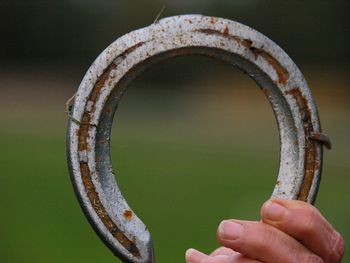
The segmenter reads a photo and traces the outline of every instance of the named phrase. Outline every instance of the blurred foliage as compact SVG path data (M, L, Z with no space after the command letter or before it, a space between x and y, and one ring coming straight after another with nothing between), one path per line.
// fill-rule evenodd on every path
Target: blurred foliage
M119 36L132 30L151 24L162 6L167 7L161 16L168 16L186 13L198 13L223 17L244 23L264 33L284 48L297 62L314 63L334 63L341 64L348 63L350 39L349 35L350 25L349 20L350 2L345 0L335 0L331 1L321 0L297 1L259 0L196 0L186 1L164 0L136 0L132 1L110 0L97 1L93 0L63 0L59 1L27 0L0 0L0 29L1 33L0 52L0 59L9 61L18 60L29 64L31 60L55 64L68 62L76 64L86 64L86 68L100 51Z

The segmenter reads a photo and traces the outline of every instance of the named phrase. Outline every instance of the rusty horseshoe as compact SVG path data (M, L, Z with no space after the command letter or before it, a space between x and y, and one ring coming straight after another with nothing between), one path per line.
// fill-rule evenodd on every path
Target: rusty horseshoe
M150 263L155 261L152 243L150 234L143 222L133 213L119 189L112 168L110 154L110 135L114 114L125 89L137 75L154 64L178 56L197 54L214 57L227 62L241 69L255 81L271 103L278 125L280 136L280 164L277 182L271 196L288 199L297 199L312 203L315 201L321 174L323 144L330 148L330 142L327 136L322 133L316 107L309 88L301 72L285 52L270 39L253 29L237 22L221 18L198 15L182 15L162 19L149 26L129 33L119 38L104 50L90 67L82 81L76 94L70 114L67 143L67 149L69 169L76 195L87 218L96 232L113 253L125 262L140 263Z

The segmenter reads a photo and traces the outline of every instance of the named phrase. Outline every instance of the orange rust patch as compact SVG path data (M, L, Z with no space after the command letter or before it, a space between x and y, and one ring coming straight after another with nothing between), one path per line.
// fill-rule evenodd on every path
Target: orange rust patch
M269 97L270 95L270 90L269 89L264 87L263 89L262 87L262 90L266 97Z
M80 127L78 131L79 141L78 147L79 151L81 151L88 150L88 146L86 138L88 135L89 126L90 118L89 114L85 113L84 113Z
M244 46L249 49L251 48L253 43L252 40L246 39L240 39L240 43Z
M300 114L304 123L304 127L306 123L309 128L314 129L312 128L311 119L311 112L308 107L308 101L301 93L300 89L296 88L294 88L285 92L285 95L292 95L296 101L297 104L300 110ZM313 130L308 130L308 132L311 132Z
M93 102L94 103L96 102L99 94L108 77L110 73L116 66L114 63L111 63L106 69L96 82L92 92L90 95L89 100ZM92 111L93 113L93 110Z
M131 220L133 215L132 211L130 210L125 210L125 212L123 214L124 218L128 219L126 220Z
M136 257L141 258L140 252L133 241L128 238L118 227L112 220L102 204L98 194L92 181L91 174L88 164L84 162L80 162L80 167L82 178L83 183L88 197L91 204L94 210L97 214L100 219L109 231L118 242L126 249L132 254ZM85 111L83 115L82 120L80 127L78 131L79 141L78 147L79 151L88 150L88 144L87 142L89 129L91 125L90 122L92 113L95 109L95 104L99 96L101 90L108 78L111 71L117 66L112 62L106 69L96 82L94 87L88 99L90 101L93 103L91 112ZM123 56L131 52L145 43L142 42L130 48L124 52L121 56ZM133 216L128 214L128 218Z
M81 123L78 133L79 137L79 142L78 149L81 151L85 150L89 150L88 147L87 139L88 133L90 127L91 113L93 112L95 111L95 104L99 95L100 92L110 73L113 68L117 67L112 63L108 66L105 71L99 78L96 82L88 100L92 102L93 103L91 112L85 111L84 112Z
M213 29L208 28L206 29L198 29L194 31L197 32L203 33L209 35L216 35L227 38L234 41L239 42L240 40L241 39L237 36L234 36L229 34L229 30L227 26L226 26L223 32L217 31Z
M276 72L278 76L278 82L281 84L286 84L289 78L289 74L288 72L272 55L261 48L256 48L252 46L253 42L252 40L248 39L241 38L236 36L233 36L235 40L251 51L252 51L256 58L260 55L261 56L273 67Z
M305 162L306 160L305 169L305 175L300 193L299 192L298 200L307 201L307 199L312 183L314 176L315 170L317 169L315 160L316 156L316 149L313 144L314 143L307 142L307 146L305 154Z
M101 202L98 194L95 189L95 187L91 179L90 170L87 163L83 162L80 162L80 167L82 176L82 180L87 193L89 199L94 210L103 223L110 232L119 242L126 249L136 257L140 257L140 253L134 242L128 239L124 234L111 219L103 206Z
M227 36L229 35L229 29L226 25L225 28L223 32L224 35Z
M253 52L256 57L260 55L262 57L273 67L276 72L278 76L278 82L281 84L286 84L289 78L289 74L287 70L281 65L279 61L274 58L271 54L267 52L262 49L255 48L251 46L249 49Z
M331 149L332 148L332 144L330 138L326 135L320 132L315 132L310 136L310 140L311 139L318 142L322 143L327 149Z
M319 167L319 165L316 161L317 150L316 143L309 139L311 132L313 132L313 127L311 121L311 113L308 107L308 100L302 95L300 89L294 88L284 93L287 95L292 95L296 101L299 108L300 114L303 118L302 117L304 131L306 139L305 146L305 173L302 184L300 192L298 196L298 200L307 201L308 195L311 188L315 173Z
M148 42L148 41L144 42L140 42L132 46L124 51L120 56L126 56L135 50Z

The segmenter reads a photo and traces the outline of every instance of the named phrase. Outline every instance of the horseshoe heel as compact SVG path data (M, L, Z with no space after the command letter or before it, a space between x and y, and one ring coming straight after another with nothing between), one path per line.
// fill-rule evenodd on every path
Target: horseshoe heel
M90 67L80 85L75 98L68 129L67 149L70 174L77 197L87 218L96 232L113 253L125 262L142 263L155 262L150 233L145 226L128 205L118 187L112 168L110 154L110 135L114 114L125 89L137 75L154 64L178 56L197 54L218 58L239 68L255 80L270 102L275 114L280 134L280 166L277 180L272 196L287 199L297 199L312 203L315 201L321 175L322 157L322 145L330 146L330 141L321 131L317 110L310 91L302 74L294 63L282 49L264 35L242 24L225 19L198 15L183 15L163 19L147 27L131 32L119 38L104 50Z

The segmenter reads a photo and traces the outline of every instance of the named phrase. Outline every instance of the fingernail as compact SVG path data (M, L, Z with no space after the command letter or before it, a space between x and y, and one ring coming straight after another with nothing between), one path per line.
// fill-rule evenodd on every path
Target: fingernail
M205 254L195 249L191 248L187 250L185 254L185 258L187 263L197 263L201 261L202 259L208 257Z
M227 239L234 240L240 237L243 233L244 229L242 225L230 220L225 220L224 222L223 220L219 226L218 232L219 236L223 239Z
M185 257L188 258L189 258L191 254L196 252L196 250L192 248L188 249L187 250L185 253Z
M277 203L270 201L268 201L266 205L265 203L264 209L263 216L267 219L274 221L278 221L282 220L284 216L287 211L287 209L281 205Z

